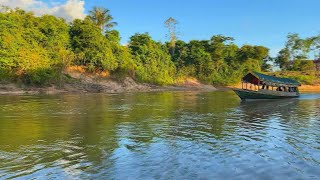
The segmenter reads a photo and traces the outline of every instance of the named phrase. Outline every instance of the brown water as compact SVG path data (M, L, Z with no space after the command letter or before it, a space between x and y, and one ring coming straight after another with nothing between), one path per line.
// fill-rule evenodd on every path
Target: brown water
M14 178L23 179L93 179L97 178L110 179L316 179L320 177L320 94L305 94L297 99L241 103L238 97L232 92L213 92L207 93L185 92L164 92L160 93L151 93L70 95L40 96L0 96L0 179Z

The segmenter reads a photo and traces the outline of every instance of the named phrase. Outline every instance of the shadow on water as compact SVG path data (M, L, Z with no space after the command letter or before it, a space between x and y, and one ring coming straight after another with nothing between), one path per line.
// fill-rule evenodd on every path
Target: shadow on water
M319 133L320 101L317 94L305 95L298 99L292 99L271 101L241 102L233 92L218 92L209 93L191 92L170 92L148 93L69 95L41 96L0 96L0 178L12 178L16 177L31 178L89 178L100 177L125 179L130 178L136 179L155 178L215 178L239 176L252 178L258 175L268 178L267 172L271 171L280 177L285 177L289 176L302 178L317 174L315 170L319 167L319 152L320 143L318 139ZM287 164L291 164L305 171L300 172ZM277 167L279 171L275 172L273 167Z
M246 114L249 119L265 119L265 117L275 114L281 114L283 118L284 117L289 117L292 110L296 108L296 107L299 103L299 99L294 99L271 100L251 101L245 102L241 102L239 107L244 114Z

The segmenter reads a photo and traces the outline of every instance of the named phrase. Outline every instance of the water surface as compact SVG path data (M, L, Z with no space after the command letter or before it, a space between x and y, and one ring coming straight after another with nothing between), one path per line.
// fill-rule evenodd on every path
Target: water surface
M320 177L320 94L304 94L298 99L252 102L242 103L233 92L212 92L208 93L190 92L161 92L155 93L101 94L38 96L0 96L0 179L14 178L23 179L93 179L97 178L112 179L294 179L316 179Z

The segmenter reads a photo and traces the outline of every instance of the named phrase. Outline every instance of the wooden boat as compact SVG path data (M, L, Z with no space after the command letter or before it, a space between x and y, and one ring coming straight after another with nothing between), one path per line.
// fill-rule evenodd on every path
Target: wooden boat
M301 84L299 82L292 79L266 75L261 73L255 72L251 72L242 78L242 89L233 88L235 89L233 89L236 94L243 100L258 99L277 99L292 98L299 97L300 94L298 88Z

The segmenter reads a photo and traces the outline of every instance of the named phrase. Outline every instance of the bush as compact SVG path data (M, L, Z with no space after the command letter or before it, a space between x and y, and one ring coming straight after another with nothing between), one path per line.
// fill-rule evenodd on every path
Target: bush
M57 71L56 71L52 69L41 69L37 70L34 70L26 72L22 77L22 82L27 85L45 86L47 86L53 83L56 83L58 76Z
M298 81L302 84L310 85L319 84L320 82L320 80L317 74L317 71L307 71L303 72L299 71L283 71L275 73L276 76L281 77L285 77L294 79Z
M0 82L9 82L13 80L14 79L14 75L10 70L6 69L1 69L0 67Z

